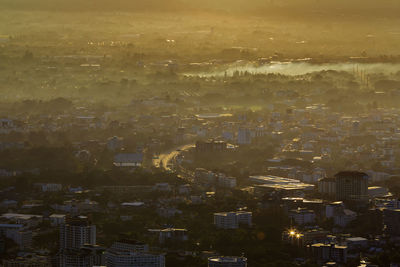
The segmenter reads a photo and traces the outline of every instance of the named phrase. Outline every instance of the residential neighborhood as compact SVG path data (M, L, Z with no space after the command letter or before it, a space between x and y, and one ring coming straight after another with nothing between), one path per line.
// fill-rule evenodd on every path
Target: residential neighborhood
M327 266L350 267L400 267L400 52L400 5L398 0L297 0L202 0L120 0L116 1L44 0L0 0L0 267L304 267Z

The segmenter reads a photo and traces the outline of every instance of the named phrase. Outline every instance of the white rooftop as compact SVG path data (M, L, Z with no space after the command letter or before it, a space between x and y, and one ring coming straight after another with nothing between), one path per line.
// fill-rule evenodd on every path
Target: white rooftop
M243 262L247 261L247 259L243 257L212 257L208 259L210 260L208 261L214 262L231 263Z

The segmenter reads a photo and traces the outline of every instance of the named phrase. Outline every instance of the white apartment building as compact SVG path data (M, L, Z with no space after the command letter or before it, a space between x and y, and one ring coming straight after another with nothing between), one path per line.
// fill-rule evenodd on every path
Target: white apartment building
M81 248L84 244L96 245L96 226L90 224L86 217L76 217L75 218L67 219L66 223L60 226L60 249L70 249L74 248L77 249Z

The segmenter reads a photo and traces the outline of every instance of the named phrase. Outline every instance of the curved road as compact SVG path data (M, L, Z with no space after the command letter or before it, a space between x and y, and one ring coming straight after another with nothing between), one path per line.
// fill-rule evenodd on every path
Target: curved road
M157 159L153 159L153 166L157 167L158 168L162 168L167 171L172 171L172 168L170 167L172 163L171 161L175 160L175 159L181 152L189 149L195 147L195 144L186 144L164 153L160 154L158 158Z

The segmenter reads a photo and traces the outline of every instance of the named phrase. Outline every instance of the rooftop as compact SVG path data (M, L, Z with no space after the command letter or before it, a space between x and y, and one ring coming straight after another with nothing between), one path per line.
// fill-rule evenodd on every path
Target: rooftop
M212 257L208 259L209 261L214 262L231 263L242 262L246 262L247 260L247 258L243 257L234 257L228 256L230 257Z
M146 245L146 243L136 240L132 239L122 239L115 242L117 243L121 243L135 245Z
M365 238L361 237L349 237L351 238L346 238L346 241L354 242L367 241L369 241Z
M131 163L142 162L143 160L143 154L141 153L123 153L115 155L114 160L115 163Z
M1 218L10 219L18 219L27 220L35 218L42 218L42 216L40 215L24 214L10 213L6 213L2 215L1 214Z
M368 175L366 173L355 171L341 171L334 175L335 178L342 177L361 178L368 178Z

